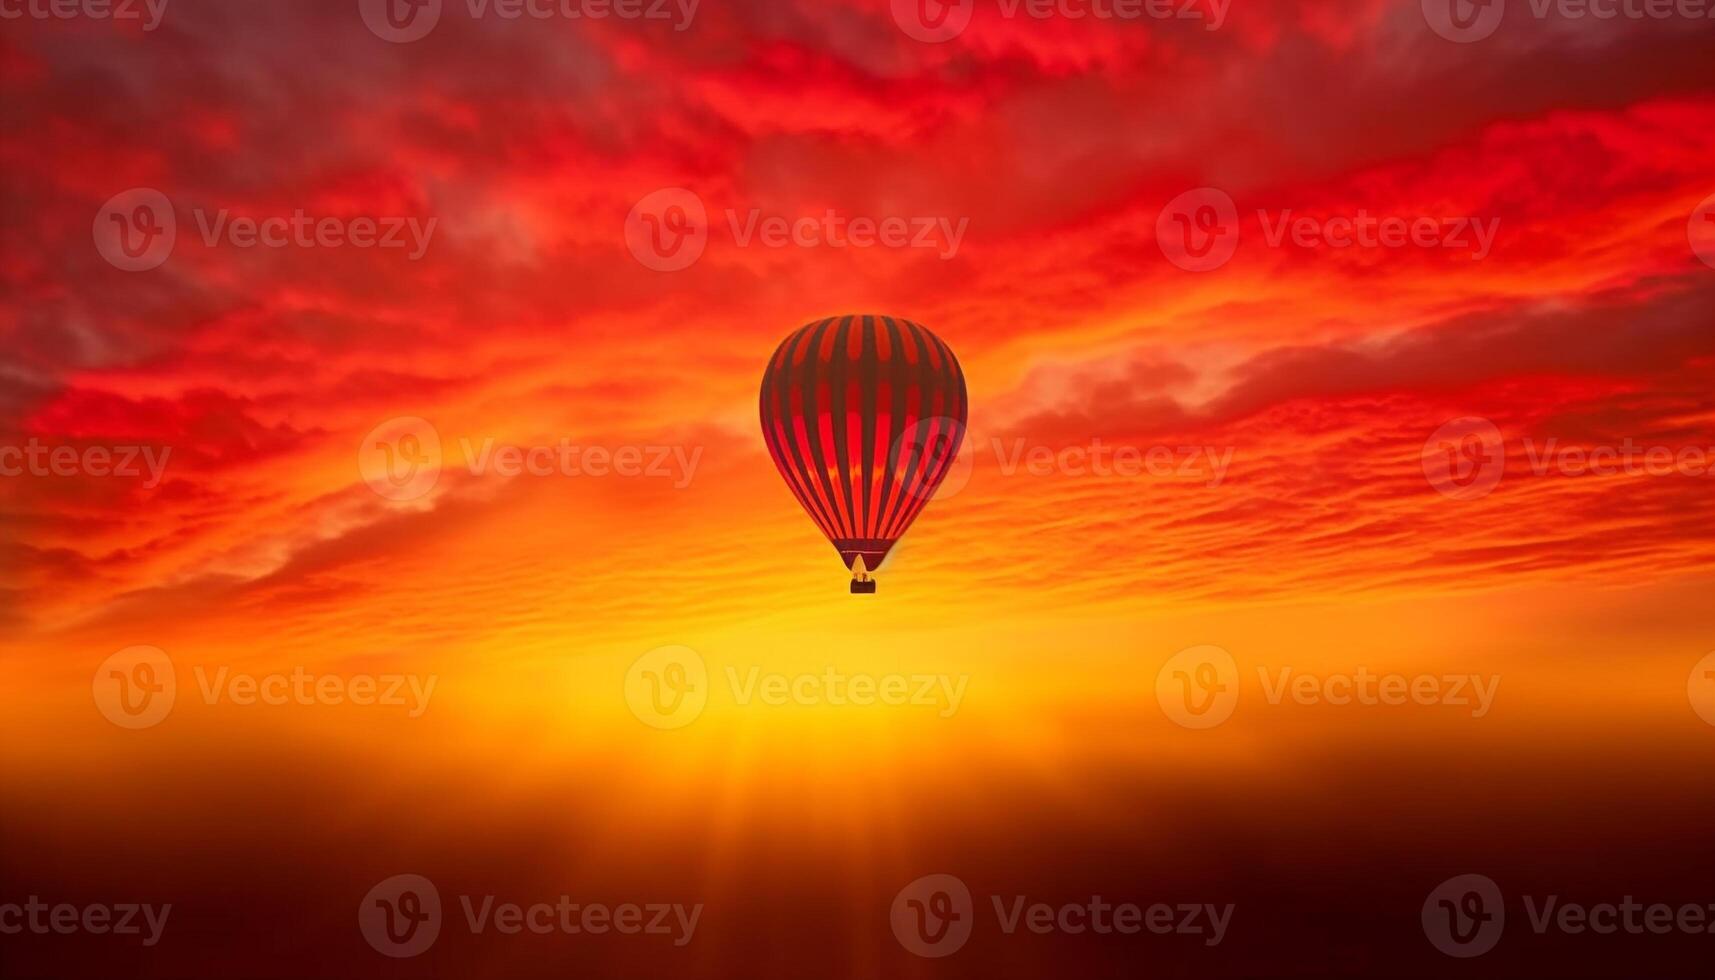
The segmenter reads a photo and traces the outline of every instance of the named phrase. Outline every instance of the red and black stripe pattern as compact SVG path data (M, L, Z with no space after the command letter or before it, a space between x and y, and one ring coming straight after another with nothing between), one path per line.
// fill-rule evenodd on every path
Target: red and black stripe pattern
M773 355L762 382L760 398L761 423L769 451L792 493L838 550L849 569L860 554L867 568L875 569L920 512L948 472L963 440L968 408L964 375L951 349L926 328L907 320L868 315L835 317L808 324L786 338Z

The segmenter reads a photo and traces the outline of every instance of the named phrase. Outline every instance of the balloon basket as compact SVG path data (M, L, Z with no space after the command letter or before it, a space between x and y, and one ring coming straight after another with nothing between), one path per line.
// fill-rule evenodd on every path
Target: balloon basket
M853 594L876 594L876 580L859 581L854 579L850 584L850 592Z

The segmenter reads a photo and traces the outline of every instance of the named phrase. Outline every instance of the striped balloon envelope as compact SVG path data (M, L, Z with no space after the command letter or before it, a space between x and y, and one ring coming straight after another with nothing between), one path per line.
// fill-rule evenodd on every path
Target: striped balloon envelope
M969 413L963 372L952 350L929 330L913 322L886 316L848 315L811 322L785 338L773 354L760 386L760 417L767 448L789 489L851 570L853 593L874 593L873 570L877 569L947 476L962 443Z

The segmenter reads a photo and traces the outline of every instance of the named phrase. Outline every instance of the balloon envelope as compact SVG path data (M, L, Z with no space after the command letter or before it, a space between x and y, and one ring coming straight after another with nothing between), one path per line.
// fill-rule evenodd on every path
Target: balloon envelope
M949 470L963 440L968 408L964 376L953 351L929 330L913 322L884 316L850 315L813 322L792 333L777 348L762 379L760 399L761 423L768 449L788 487L850 569L861 559L864 568L876 569L924 507Z

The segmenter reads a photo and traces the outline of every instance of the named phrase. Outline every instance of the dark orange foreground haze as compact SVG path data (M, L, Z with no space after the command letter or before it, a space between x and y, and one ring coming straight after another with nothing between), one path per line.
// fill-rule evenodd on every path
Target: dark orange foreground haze
M0 0L0 977L1709 977L1715 940L1715 4L1693 0L229 0ZM957 464L864 596L772 465L758 422L758 384L780 339L806 323L851 314L905 317L934 331L962 363L971 419Z

